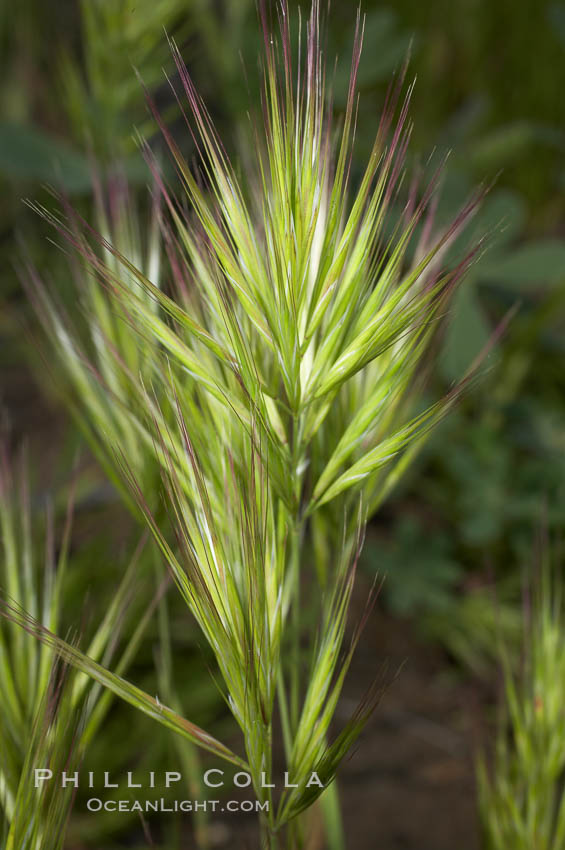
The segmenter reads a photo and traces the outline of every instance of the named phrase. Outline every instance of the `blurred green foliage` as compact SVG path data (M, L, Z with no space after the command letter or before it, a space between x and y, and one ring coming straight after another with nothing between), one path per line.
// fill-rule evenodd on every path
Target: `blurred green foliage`
M378 3L366 0L365 51L359 73L361 96L357 130L357 154L362 162L372 141L389 79L411 49L410 73L418 76L412 111L418 160L414 165L427 168L429 156L451 150L437 216L445 221L477 181L495 182L473 225L474 235L486 235L485 247L459 297L443 345L440 369L431 378L431 391L443 390L467 368L509 309L518 303L518 313L486 364L486 376L432 440L370 534L365 559L366 569L388 573L384 598L397 615L418 617L458 655L479 666L470 644L474 631L487 635L488 599L479 590L493 578L509 581L507 628L512 629L513 578L529 555L534 532L544 505L550 530L561 530L565 514L565 407L563 322L565 315L564 165L565 132L560 69L565 61L565 4L541 0L438 0L425 4L412 0ZM1 370L20 335L21 298L12 265L17 254L16 235L24 232L27 248L41 265L47 264L42 223L21 204L22 196L44 199L43 182L57 183L87 207L91 202L91 157L110 169L119 167L133 185L144 187L148 175L136 151L133 128L152 133L134 65L189 149L191 144L161 70L172 68L163 26L176 40L220 130L237 119L244 122L249 104L241 96L242 63L249 78L257 73L258 32L254 4L247 0L209 4L202 0L137 0L130 4L116 0L21 1L0 6L0 186L3 202L0 212L0 296L7 304L0 324ZM343 109L356 9L346 0L333 0L328 21L328 52L337 55L335 108ZM21 410L9 408L13 439L27 430ZM477 651L486 655L490 646L485 639Z
M365 123L375 114L390 69L383 74L380 60L390 52L392 64L406 34L413 36L411 68L418 76L413 106L415 140L424 163L431 150L451 150L437 219L447 218L478 180L495 181L472 227L476 237L486 236L485 245L456 301L444 342L439 372L432 378L432 385L447 387L477 356L506 312L515 304L519 308L502 340L487 360L483 380L428 444L417 467L388 504L385 518L375 528L364 554L368 570L386 573L384 595L392 609L403 616L416 615L458 655L480 667L479 650L489 655L489 641L472 643L482 626L482 612L494 605L490 594L482 592L493 580L506 582L503 605L512 607L519 593L518 573L530 555L533 537L543 515L553 532L563 529L565 406L563 400L563 328L565 296L565 241L563 237L563 176L565 131L559 70L565 60L565 4L468 0L422 4L408 0L398 0L393 10L369 3L365 47L369 58L376 55L372 79L368 65L360 124L361 142ZM502 619L515 634L516 618L507 606ZM334 23L340 16L346 30L347 11L338 3ZM379 21L386 38L378 42ZM466 639L461 633L460 623L466 622Z
M530 559L534 532L542 517L551 533L562 533L565 516L565 229L565 140L561 72L565 59L565 4L547 0L397 0L381 3L365 0L365 48L358 75L361 88L353 175L369 153L389 79L411 50L410 74L418 77L412 107L417 169L452 149L443 183L437 222L448 219L478 181L495 182L472 226L474 236L486 236L485 246L453 308L452 322L442 343L440 367L430 378L430 395L437 396L467 369L509 309L518 304L517 314L485 364L485 376L428 444L414 468L369 531L363 563L368 572L386 574L384 600L397 617L416 618L428 635L441 640L456 657L480 672L496 645L497 629L512 638L519 634L520 570ZM32 384L31 374L21 367L28 354L20 323L24 302L14 269L20 236L47 279L57 280L56 252L46 245L44 224L20 202L25 196L48 203L42 183L58 184L86 213L92 209L91 165L125 174L132 189L144 192L149 176L136 149L134 127L150 136L153 132L134 65L190 155L191 141L162 72L173 68L164 31L175 38L220 131L247 120L248 100L241 94L244 71L254 92L259 33L252 0L81 0L20 0L0 5L0 285L0 425L16 444L30 428L29 410L7 391L7 377L18 363L17 380ZM167 693L168 682L155 673L155 653L166 671L169 640L186 664L180 692L167 697L189 706L196 721L221 732L224 714L218 693L208 677L193 686L202 651L174 602L144 639L132 674L151 693ZM128 709L117 704L109 714L107 732L86 762L87 769L148 770L181 758L141 719L131 728ZM332 0L327 33L329 55L337 55L335 108L344 109L356 8L347 0ZM88 595L99 595L100 611L107 602L101 590L112 568L105 545L80 546L86 574L98 579L86 587L77 572L69 577L68 610ZM116 514L115 496L94 475L80 489L79 512L94 515L94 527L128 526L127 518ZM106 846L117 840L114 817L73 819L70 839L81 846ZM150 578L140 590L139 606L156 591ZM77 437L68 426L59 439L75 445ZM132 821L122 819L122 829L132 841ZM147 749L131 761L140 737ZM497 581L497 605L489 585ZM225 145L235 144L231 128Z

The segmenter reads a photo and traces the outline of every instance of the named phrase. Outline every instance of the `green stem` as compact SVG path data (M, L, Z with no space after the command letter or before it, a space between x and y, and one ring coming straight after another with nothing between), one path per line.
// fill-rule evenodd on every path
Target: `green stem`
M291 733L295 734L298 726L300 713L300 637L301 629L300 606L300 561L302 534L302 523L300 517L300 505L302 493L302 477L299 470L302 448L300 415L294 410L291 421L291 460L290 473L294 491L294 511L289 517L289 562L288 566L292 589L290 602L291 630L290 663L290 719Z
M300 530L296 519L290 531L290 560L289 567L292 585L291 614L290 689L290 721L291 733L295 733L298 727L300 711L300 633L301 629L300 606Z
M345 850L345 835L343 825L337 780L334 780L324 791L319 799L319 802L323 817L326 836L326 842L328 850Z
M288 764L292 750L292 737L288 707L282 669L280 669L277 683L277 693L280 715L285 756Z
M160 641L160 660L159 681L164 697L169 705L180 714L183 710L174 687L172 645L169 614L166 597L164 594L159 602L158 611L158 622ZM196 746L190 742L174 736L174 744L179 756L186 774L189 793L195 799L200 800L205 799L206 795L202 779L201 759ZM205 809L194 811L194 827L196 844L199 850L205 850L210 846L208 824L208 816ZM154 547L154 568L158 588L163 579L163 570Z
M269 818L268 820L263 813L260 817L260 844L261 850L278 850L279 846L278 834L273 828Z

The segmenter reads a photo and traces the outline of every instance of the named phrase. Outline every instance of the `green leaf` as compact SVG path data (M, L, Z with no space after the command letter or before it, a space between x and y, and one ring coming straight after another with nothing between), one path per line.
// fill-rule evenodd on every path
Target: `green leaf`
M404 59L408 51L411 40L411 34L398 32L397 17L390 9L380 8L367 13L365 20L364 35L364 50L361 56L358 80L361 87L378 84L391 75Z
M87 675L141 712L156 720L162 725L202 748L240 767L246 768L245 762L227 747L203 730L136 686L96 662L76 647L60 638L44 627L18 605L10 605L0 595L0 616L16 624L52 649L66 662Z
M555 238L536 241L516 249L510 254L498 259L494 258L489 261L487 256L481 265L481 277L490 282L512 287L518 291L523 290L528 290L546 285L556 285L565 279L565 240Z
M507 190L500 190L487 197L476 217L474 230L478 238L493 233L495 240L493 246L489 248L481 262L481 268L483 262L488 262L489 258L496 256L510 241L519 237L526 223L527 213L526 205L522 197L517 193Z
M363 41L364 47L359 64L358 81L361 88L372 88L387 80L401 64L409 50L412 37L410 33L399 32L396 14L390 9L383 8L369 11L365 16ZM334 87L334 100L337 106L342 107L346 105L351 68L346 56L338 62ZM349 45L354 39L354 30L352 27L346 41Z
M388 602L394 612L401 616L413 616L418 613L432 613L443 609L453 602L453 595L462 575L462 568L453 558L449 538L440 531L430 535L429 530L420 520L410 517L400 518L396 526L392 543L381 544L370 540L366 545L363 560L368 569L382 573L386 577L383 587Z
M34 181L48 181L71 193L86 193L91 191L91 172L88 161L85 157L62 142L38 129L30 126L18 125L2 122L0 126L0 174L11 180Z
M557 38L562 46L565 47L565 6L561 3L552 3L546 11L547 18L552 30L553 35Z
M470 145L465 158L467 163L482 173L501 167L507 167L510 163L520 159L534 147L541 146L546 147L556 147L563 143L562 134L550 127L525 121L516 121L499 128L495 129Z
M452 317L447 330L444 346L440 360L441 370L444 376L450 381L460 379L487 343L492 333L485 316L481 308L475 286L469 281L456 293L452 305ZM488 359L494 358L492 352Z

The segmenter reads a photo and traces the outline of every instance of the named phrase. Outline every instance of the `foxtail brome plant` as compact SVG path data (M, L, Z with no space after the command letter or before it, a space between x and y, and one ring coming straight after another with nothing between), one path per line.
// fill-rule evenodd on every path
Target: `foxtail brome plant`
M306 782L313 772L328 787L378 701L379 687L372 687L348 723L336 733L331 727L360 628L345 647L346 622L364 521L377 509L428 433L457 400L465 380L440 401L416 415L412 405L430 346L454 290L479 247L446 267L445 256L481 197L477 193L449 226L436 233L434 213L439 170L426 187L410 184L399 214L410 129L403 74L389 92L368 163L354 188L352 161L356 114L356 83L363 29L359 16L346 109L336 127L323 57L319 2L314 0L303 40L293 49L287 3L278 5L279 33L276 37L265 4L260 10L264 38L261 113L252 122L242 172L232 164L175 46L171 45L184 95L175 92L196 151L198 169L190 167L150 98L148 103L169 148L180 187L174 190L145 142L141 143L154 178L155 237L149 250L135 250L126 204L97 232L62 200L64 214L58 217L38 206L75 250L73 273L87 321L66 318L49 289L33 274L33 293L47 327L69 398L105 464L121 482L151 530L184 600L214 651L228 705L243 735L241 755L38 626L34 632L71 662L169 728L251 774L258 799L271 803L261 822L265 846L302 847L305 829L300 816L320 795L323 788ZM280 721L288 776L297 785L272 800L273 740ZM305 588L320 587L319 623L314 634L302 616ZM156 499L155 482L163 481L162 501ZM30 617L19 616L34 631Z
M39 793L33 782L33 767L49 764L54 771L77 768L103 723L113 696L79 671L68 671L47 644L41 645L25 631L43 630L49 634L60 629L68 593L66 584L69 567L79 568L70 551L74 488L68 502L63 532L58 537L51 506L46 506L44 524L33 504L25 455L15 469L8 460L6 448L0 447L0 608L5 619L0 619L0 676L2 683L2 698L0 702L0 839L5 850L41 850L48 846L56 850L62 848L74 797L69 789L50 790L45 796ZM133 626L126 613L139 578L139 546L105 611L98 619L94 608L89 613L94 623L87 650L89 660L112 664L117 673L125 673L136 653L145 630L155 611L154 599ZM127 629L125 645L118 651L120 634ZM74 642L67 645L69 652L77 651Z
M565 846L565 795L563 785L565 765L565 725L563 684L565 680L565 629L563 585L558 561L552 563L546 542L541 554L541 562L527 588L523 613L523 639L520 653L512 652L511 647L500 641L498 646L503 676L502 703L494 750L490 765L481 753L477 769L479 807L486 850L500 850L511 847L521 850L534 847L538 850L559 850Z

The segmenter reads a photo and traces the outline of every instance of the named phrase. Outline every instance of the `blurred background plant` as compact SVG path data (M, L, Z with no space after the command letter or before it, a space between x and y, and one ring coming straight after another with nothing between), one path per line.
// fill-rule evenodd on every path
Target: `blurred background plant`
M563 684L565 680L565 633L563 583L558 560L552 561L546 543L536 573L528 578L524 596L521 656L517 665L516 656L501 639L498 650L502 665L503 688L498 732L492 762L481 756L478 765L478 776L480 809L487 850L502 850L506 847L557 850L565 846L565 797L562 780L565 763L565 728Z
M0 706L0 832L9 850L39 850L48 844L62 848L76 791L54 783L43 797L34 784L34 767L73 773L82 763L112 704L111 694L94 685L87 677L65 669L52 652L23 630L4 620L0 625L0 659L2 687ZM79 552L73 551L72 525L76 482L71 484L69 498L60 523L56 518L56 505L49 501L42 503L31 485L25 454L13 468L4 450L0 460L0 582L8 607L23 607L47 629L66 630L72 643L84 642L91 659L114 664L121 674L129 669L144 638L162 587L144 612L142 594L135 600L134 583L139 588L144 582L143 549L139 545L123 575L117 577L110 601L104 592L95 594L88 608L77 621L76 598L88 591L92 574L88 562L88 548L84 543ZM119 764L118 751L110 761ZM77 626L83 633L76 638Z
M518 301L520 307L507 333L490 358L491 370L432 437L402 485L393 492L368 532L363 565L369 577L386 572L383 599L392 616L417 625L425 636L441 643L457 659L488 678L496 652L497 629L520 646L520 570L528 562L539 502L547 498L549 531L562 527L565 417L563 327L565 287L563 112L559 69L565 60L565 5L551 0L490 3L486 0L436 0L429 4L400 0L393 4L366 2L365 49L358 77L362 93L352 174L355 181L369 149L390 76L411 46L411 70L418 78L413 101L415 166L426 170L430 151L452 149L437 215L446 222L477 180L497 178L474 224L478 233L495 230L487 251L473 266L472 277L452 308L453 322L441 350L441 366L429 377L430 398L444 392L464 371L507 309ZM43 447L47 439L69 457L80 440L76 429L60 411L56 393L26 365L37 356L20 329L26 310L13 266L17 237L24 235L27 250L46 277L58 280L65 261L45 243L46 227L20 202L24 196L51 203L41 185L47 181L61 187L89 218L96 201L92 195L92 163L95 159L102 178L125 175L141 222L151 215L139 197L150 177L136 152L131 125L152 133L134 64L170 123L178 121L176 107L160 71L172 67L162 25L176 40L219 129L246 121L247 98L241 96L242 56L247 76L256 75L257 29L254 3L140 2L23 0L0 6L0 184L4 198L0 214L0 371L1 428L14 448L27 433L40 477L51 477L52 465ZM329 18L329 56L338 53L336 107L343 110L355 13L347 1L334 0ZM97 516L108 510L126 529L130 520L118 512L116 496L92 462L82 479L84 512ZM170 624L171 640L194 653L194 638L186 635L174 610L163 619ZM202 722L221 719L216 695L200 689ZM143 671L153 676L152 649L146 646ZM57 291L64 306L73 288ZM489 588L497 583L497 607ZM38 403L38 383L45 401ZM69 590L79 598L83 588Z

